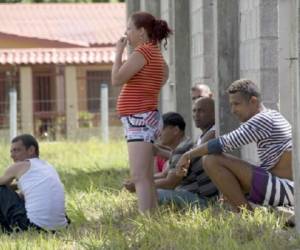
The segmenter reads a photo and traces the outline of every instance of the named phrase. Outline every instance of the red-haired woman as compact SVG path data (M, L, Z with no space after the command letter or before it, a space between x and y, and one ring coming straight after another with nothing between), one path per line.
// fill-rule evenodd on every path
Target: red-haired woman
M158 100L160 91L168 76L168 67L163 58L160 48L161 41L166 40L171 33L170 29L165 21L156 19L150 14L146 12L135 12L129 19L126 32L124 37L120 38L116 45L116 56L112 71L112 85L123 85L117 104L117 110L123 124L127 141L128 148L131 177L134 183L138 199L138 204L140 212L148 212L154 209L157 205L156 192L153 179L153 149L152 145L159 134L162 125L161 116L158 110ZM126 62L122 64L122 55L127 42L133 50Z

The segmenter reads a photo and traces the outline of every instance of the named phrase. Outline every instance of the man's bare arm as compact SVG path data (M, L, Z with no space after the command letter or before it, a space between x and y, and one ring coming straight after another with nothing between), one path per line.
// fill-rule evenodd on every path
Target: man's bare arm
M168 189L173 189L177 186L179 185L182 180L183 177L181 176L176 175L176 173L174 169L168 171L168 176L167 174L166 178L158 179L154 180L156 189L157 188Z
M169 163L168 161L164 163L164 168L162 172L155 173L153 177L155 178L153 179L157 179L166 178L168 174L169 168Z
M16 177L16 173L17 169L16 170L16 166L15 164L11 166L6 169L4 173L0 178L0 185L7 185L9 186L13 181Z
M172 151L173 150L169 147L159 144L153 144L153 154L157 156L160 156L165 159L169 159L171 155Z
M5 185L9 186L14 182L12 181L17 180L30 168L30 164L29 161L22 161L24 162L19 162L15 163L7 168L4 173L0 178L0 185Z

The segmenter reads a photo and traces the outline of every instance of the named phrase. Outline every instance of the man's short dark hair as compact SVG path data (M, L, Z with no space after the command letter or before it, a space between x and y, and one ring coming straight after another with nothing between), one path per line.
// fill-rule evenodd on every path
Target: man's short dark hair
M258 100L261 101L261 95L256 84L252 81L247 79L241 79L234 81L229 87L226 92L229 94L233 94L238 92L241 93L248 101L253 96L257 97Z
M22 142L26 149L27 149L31 146L33 146L35 149L36 155L39 156L39 146L37 141L32 135L28 134L23 134L18 136L17 136L12 139L11 143L15 143L19 141L23 141Z
M168 112L164 114L163 113L162 120L163 118L163 123L164 127L169 126L177 126L180 130L184 132L186 124L183 117L178 113L174 112Z

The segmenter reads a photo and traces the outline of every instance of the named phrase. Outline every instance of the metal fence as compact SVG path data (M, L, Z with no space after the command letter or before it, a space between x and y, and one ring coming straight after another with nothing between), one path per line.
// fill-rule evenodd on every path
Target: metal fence
M88 139L94 137L107 140L108 138L113 139L117 139L122 138L123 132L119 118L115 110L116 97L107 97L107 101L100 98L79 98L78 103L77 122L74 126L76 130L76 135L75 139L82 140ZM33 133L37 138L51 141L68 139L67 122L67 117L65 105L65 100L55 99L57 100L49 100L33 101L33 117L27 117L26 120L32 120L33 128ZM0 102L0 140L8 141L11 137L11 130L13 129L11 126L11 112L10 107L14 104L9 102L9 97L2 102ZM22 118L26 117L26 114L21 114L20 100L17 100L16 111L16 116L15 120L17 133L23 133ZM108 127L103 132L103 122L107 123ZM88 108L89 103L93 103L93 109ZM107 138L105 139L104 133L106 133ZM108 115L104 116L106 111ZM59 102L60 108L57 107ZM106 101L108 104L104 105Z

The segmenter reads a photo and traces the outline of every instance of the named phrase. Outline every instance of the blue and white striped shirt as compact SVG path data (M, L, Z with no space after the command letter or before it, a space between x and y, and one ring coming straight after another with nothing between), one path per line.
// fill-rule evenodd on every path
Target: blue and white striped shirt
M244 123L237 129L218 138L223 152L231 151L244 145L254 142L257 144L258 155L261 162L261 167L267 169L272 169L279 160L284 151L291 150L292 148L292 143L291 126L287 120L277 111L268 109L264 109Z

